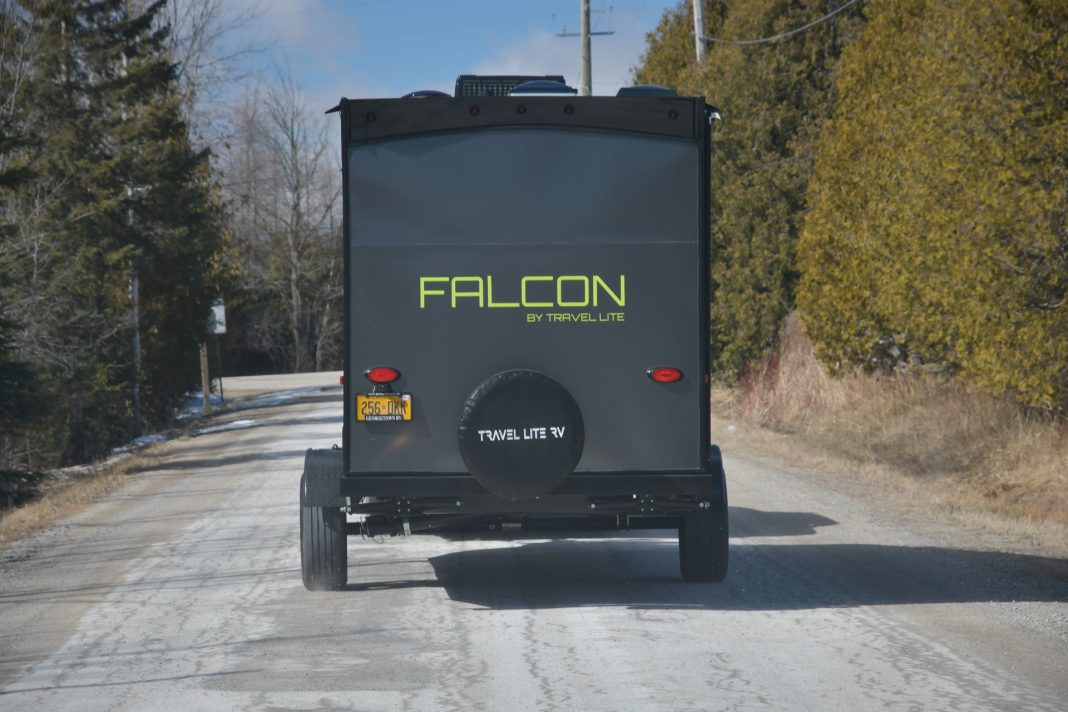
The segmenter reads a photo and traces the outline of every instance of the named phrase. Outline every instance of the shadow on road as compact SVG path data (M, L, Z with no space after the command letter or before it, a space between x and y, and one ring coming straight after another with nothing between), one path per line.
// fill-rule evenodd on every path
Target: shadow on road
M300 570L295 568L280 567L263 570L237 570L211 574L210 578L198 573L186 573L171 575L161 575L128 581L98 581L75 586L53 586L26 588L0 594L0 605L8 605L33 602L61 602L65 604L100 604L109 598L122 600L131 595L137 596L149 592L176 590L202 591L209 588L225 588L229 586L285 580L300 580ZM235 546L233 551L241 551ZM250 553L255 549L249 547Z
M435 579L407 579L403 580L383 581L373 581L358 583L349 583L344 590L358 592L389 590L397 590L415 588L437 588L441 587L441 583Z
M322 389L322 393L317 395L299 394L292 396L287 396L284 392L276 395L270 394L259 399L254 399L238 405L233 410L237 411L256 410L263 408L287 407L297 403L303 405L342 402L344 393L340 387L333 387L328 389Z
M120 687L124 688L135 685L162 683L172 683L196 680L218 679L230 676L255 674L264 672L263 667L253 669L215 672L193 673L185 675L154 677L149 678L114 680L91 683L62 683L50 686L34 687L14 687L0 691L0 695L16 699L19 694L47 691L58 691L97 688Z
M808 512L764 511L741 507L729 507L730 534L732 538L799 536L815 535L818 527L833 526L839 524L834 520L816 513ZM514 532L487 529L486 525L473 524L468 528L452 529L438 533L439 537L452 540L475 539L490 540L543 539L549 536L545 530L525 529ZM601 530L583 530L567 531L566 526L554 528L558 536L570 538L604 538L607 532ZM675 536L665 530L664 536ZM609 536L621 536L613 531ZM577 521L582 515L574 515Z
M303 461L306 452L305 448L298 450L274 451L259 452L214 458L174 460L166 460L156 464L132 470L134 472L146 472L197 469L209 470L257 462L265 462L297 458Z
M729 511L731 536L735 538L750 537L801 536L817 534L817 527L833 526L839 522L819 514L807 512L765 511L742 507L730 507Z
M675 541L639 539L607 542L568 540L539 541L497 548L465 550L430 558L437 580L451 599L494 609L578 607L591 605L636 608L696 608L730 610L779 610L910 604L1041 601L1068 602L1068 560L936 547L916 547L861 544L757 544L732 546L730 573L723 584L688 584L681 582Z
M266 420L262 422L262 426L277 427L302 427L316 425L328 425L335 426L336 430L336 436L340 438L343 421L343 416L339 413L335 415L312 417L300 417L284 419L276 419Z

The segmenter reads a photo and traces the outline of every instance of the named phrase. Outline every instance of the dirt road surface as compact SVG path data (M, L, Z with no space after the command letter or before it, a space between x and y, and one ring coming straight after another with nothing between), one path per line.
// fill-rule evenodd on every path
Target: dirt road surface
M1063 559L995 553L945 533L917 532L868 502L835 493L784 467L762 465L744 452L725 452L731 501L732 560L726 584L682 584L673 532L621 533L592 538L420 536L375 542L349 539L349 590L312 594L302 588L299 569L297 493L304 449L339 442L342 398L334 375L250 381L245 389L284 390L205 424L206 432L159 446L160 460L113 494L55 527L0 552L0 710L499 710L1052 710L1068 709L1068 566ZM231 378L228 396L243 387Z

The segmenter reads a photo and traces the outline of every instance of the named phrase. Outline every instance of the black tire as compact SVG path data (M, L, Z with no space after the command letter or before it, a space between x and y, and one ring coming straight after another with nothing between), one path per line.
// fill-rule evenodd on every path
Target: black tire
M306 504L306 475L302 475L300 497L300 525L301 567L304 586L309 590L339 590L344 588L347 582L347 542L345 530L345 517L339 507L319 507Z
M685 513L682 517L679 528L679 551L682 577L686 582L721 582L725 578L728 568L728 519L725 477L719 472L720 493L710 498L708 508Z

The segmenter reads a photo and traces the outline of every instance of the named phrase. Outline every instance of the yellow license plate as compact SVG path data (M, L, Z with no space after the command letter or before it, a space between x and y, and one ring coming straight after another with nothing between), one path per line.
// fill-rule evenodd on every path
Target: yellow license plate
M361 421L375 422L388 421L410 421L412 413L410 394L356 394L356 420Z

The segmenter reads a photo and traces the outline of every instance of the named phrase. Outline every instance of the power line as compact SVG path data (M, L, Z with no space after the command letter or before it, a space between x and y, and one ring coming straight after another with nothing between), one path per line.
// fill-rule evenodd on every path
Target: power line
M725 39L708 36L702 36L701 39L707 42L715 42L723 44L740 45L751 45L771 42L786 38L803 32L835 16L861 0L849 0L845 4L816 20L805 25L783 33L769 37L756 39L738 40Z

